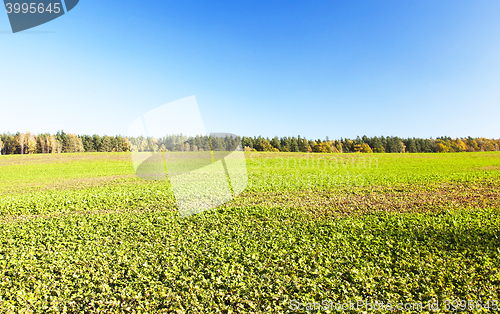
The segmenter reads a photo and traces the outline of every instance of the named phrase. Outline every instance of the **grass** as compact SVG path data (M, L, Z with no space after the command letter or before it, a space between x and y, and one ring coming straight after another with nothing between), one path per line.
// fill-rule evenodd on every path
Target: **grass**
M471 182L500 176L500 152L485 152L483 153L425 154L287 154L259 153L249 154L250 159L248 163L252 181L251 190L279 190L330 189L341 186L391 186L397 184L426 184L440 182Z
M291 313L291 301L303 302L375 300L393 303L438 300L442 305L445 300L498 300L500 285L500 153L491 152L459 154L397 154L347 155L248 153L249 186L245 192L220 208L183 219L177 216L173 194L168 184L141 180L134 177L129 155L120 153L16 156L0 156L0 311L8 313L27 312L73 312L112 313L120 312L211 313Z
M332 188L343 185L349 186L353 185L374 186L404 183L457 182L465 182L500 177L500 152L485 152L481 153L423 154L313 154L291 153L246 153L250 180L249 190L253 191L274 189L301 190L305 188ZM0 193L34 191L45 188L52 188L61 180L67 189L78 188L80 183L85 182L100 186L103 179L130 178L135 179L130 154L126 153L83 153L85 154L23 155L0 156Z

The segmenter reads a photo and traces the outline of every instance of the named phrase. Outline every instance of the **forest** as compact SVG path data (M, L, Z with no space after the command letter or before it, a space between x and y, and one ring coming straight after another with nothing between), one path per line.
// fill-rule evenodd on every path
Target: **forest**
M354 139L344 138L336 140L325 139L309 140L300 136L296 137L275 137L271 139L262 137L235 137L223 135L200 136L190 137L183 135L171 135L160 138L148 137L137 137L131 138L119 135L115 136L78 135L60 131L53 135L46 133L36 135L30 132L13 134L9 133L0 134L0 151L2 155L19 154L65 153L86 152L171 151L202 151L206 150L225 151L234 150L240 143L245 151L292 152L337 153L430 153L500 151L500 139L474 138L470 137L464 138L439 137L435 139L409 138L402 138L391 136L369 137L365 136Z

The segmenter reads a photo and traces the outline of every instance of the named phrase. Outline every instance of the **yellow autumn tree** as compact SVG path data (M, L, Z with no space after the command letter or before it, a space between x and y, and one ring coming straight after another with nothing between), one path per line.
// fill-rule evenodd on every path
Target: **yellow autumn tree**
M274 147L265 139L261 138L259 142L256 144L261 147L261 151L273 152L274 151Z
M366 143L364 143L361 148L361 152L364 153L373 153L373 151L371 147Z
M331 146L325 143L326 142L323 142L316 144L312 149L313 152L320 153L331 153L332 151Z
M28 132L25 137L26 143L27 153L30 154L35 154L37 151L37 144L36 139L34 135Z
M485 138L481 138L476 140L480 151L496 151L496 143L492 140L490 140Z
M458 138L451 142L451 147L454 152L463 152L467 151L467 146L462 140Z
M445 153L449 151L449 148L447 146L442 143L437 143L435 147L436 151L437 152L441 153Z
M337 144L335 146L336 149L339 153L343 153L343 147L341 142L337 142Z
M26 141L26 135L23 133L19 133L16 139L17 143L21 150L20 151L21 154L24 154L24 150Z
M122 141L122 151L126 152L129 151L130 151L130 142L128 138L123 138Z
M48 136L48 150L50 147L50 153L60 153L60 144L54 136L50 136L49 138Z
M480 149L478 145L476 140L474 139L469 139L467 142L467 146L468 146L467 150L468 152L472 152L479 151Z
M82 140L77 135L73 134L68 134L68 151L66 152L82 152L86 151L84 149Z

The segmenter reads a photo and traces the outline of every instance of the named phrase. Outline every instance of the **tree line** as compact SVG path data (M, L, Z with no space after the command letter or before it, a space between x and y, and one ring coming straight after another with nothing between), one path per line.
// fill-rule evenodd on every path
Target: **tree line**
M247 150L285 152L306 152L329 153L427 153L436 152L440 153L451 152L465 152L496 151L500 151L500 140L481 138L463 138L439 137L435 139L409 138L405 139L393 136L369 137L365 136L354 139L342 138L339 140L329 140L328 136L325 140L310 140L299 137L275 137L271 139L260 137L242 137L242 146Z
M15 154L61 153L90 152L123 152L130 151L128 138L120 136L103 136L95 135L91 136L85 135L77 135L60 131L53 135L47 133L35 135L29 132L25 133L18 133L14 134L6 133L0 135L0 151L2 155Z
M193 137L189 137L181 134L179 135L171 135L160 138L148 137L133 137L129 138L131 151L136 152L155 151L153 152L164 151L232 151L236 150L241 143L241 137L222 134L220 135L202 136L198 135Z
M77 135L60 131L53 135L47 133L35 135L29 132L12 134L8 133L0 134L0 151L2 155L15 154L64 153L86 152L171 151L231 151L235 149L241 144L245 151L294 152L335 153L430 153L496 151L500 151L500 140L481 138L461 138L441 137L434 139L388 137L359 137L355 139L343 138L339 140L330 140L327 136L326 140L311 140L301 137L277 137L272 138L256 137L238 137L218 135L189 137L184 135L171 135L160 138L148 137L135 137L87 135Z

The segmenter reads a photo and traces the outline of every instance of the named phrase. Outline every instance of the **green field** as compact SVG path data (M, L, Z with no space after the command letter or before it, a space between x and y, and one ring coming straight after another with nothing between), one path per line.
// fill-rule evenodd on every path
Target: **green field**
M292 313L291 301L303 302L375 300L396 303L459 300L492 301L500 298L500 152L420 154L339 154L247 153L248 187L242 194L220 208L185 218L178 217L173 192L167 183L141 180L135 176L129 153L100 153L0 156L0 312L69 312L114 313L118 312L169 313Z

